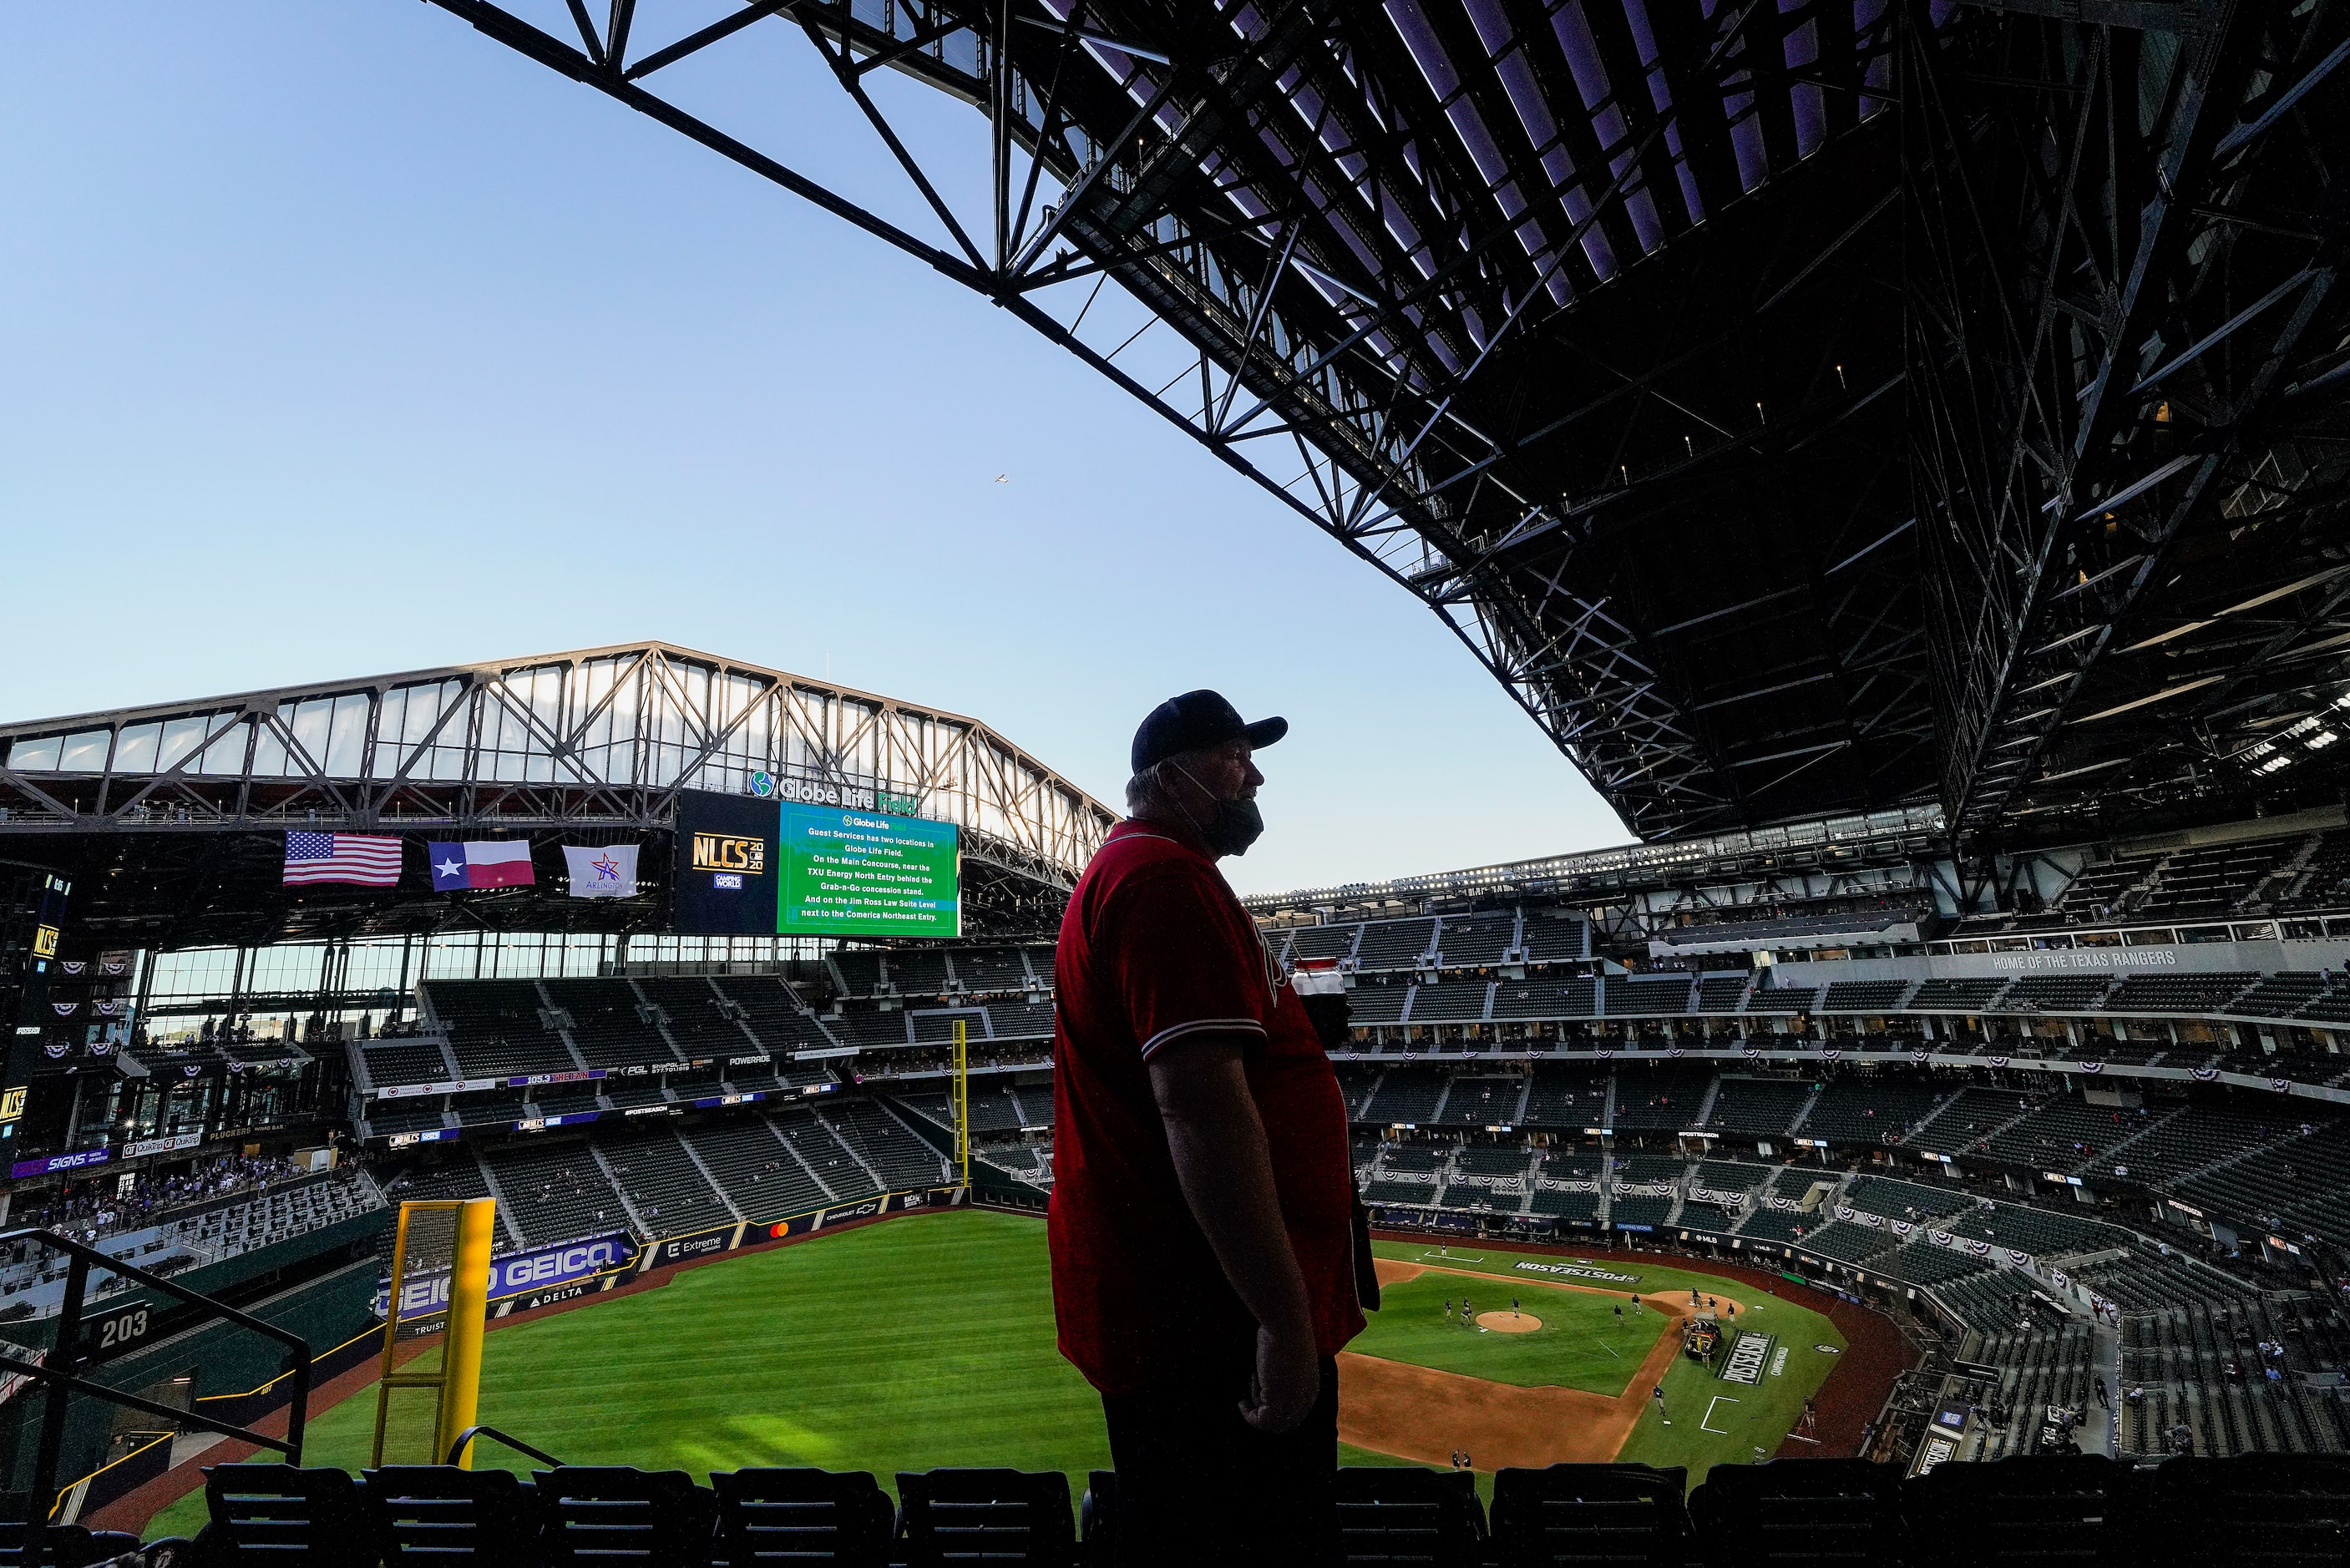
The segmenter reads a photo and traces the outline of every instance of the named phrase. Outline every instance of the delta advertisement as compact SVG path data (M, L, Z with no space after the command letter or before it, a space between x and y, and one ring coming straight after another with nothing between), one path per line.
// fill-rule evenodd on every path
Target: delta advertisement
M954 824L867 809L689 791L681 793L677 821L676 929L686 935L960 936L960 839Z
M504 1315L498 1304L518 1298L562 1291L578 1294L599 1278L617 1278L636 1265L639 1253L636 1242L624 1232L613 1233L537 1249L492 1261L488 1296L494 1315ZM403 1324L441 1315L446 1311L451 1294L452 1270L445 1268L411 1278L403 1287L399 1314ZM373 1309L380 1317L386 1310L390 1281L380 1277Z

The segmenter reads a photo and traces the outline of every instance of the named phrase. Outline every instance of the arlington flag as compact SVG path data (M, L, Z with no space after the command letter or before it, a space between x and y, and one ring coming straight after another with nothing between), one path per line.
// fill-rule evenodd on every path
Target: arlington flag
M597 847L564 846L570 879L569 896L576 898L628 898L637 895L638 845L620 845Z

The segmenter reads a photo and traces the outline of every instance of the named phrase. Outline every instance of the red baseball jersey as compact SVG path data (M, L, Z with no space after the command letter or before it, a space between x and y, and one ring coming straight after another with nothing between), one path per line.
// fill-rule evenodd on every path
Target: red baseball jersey
M1353 1192L1345 1104L1330 1063L1299 1001L1284 981L1255 926L1193 836L1161 824L1124 821L1114 828L1075 889L1061 928L1056 958L1055 1180L1048 1224L1060 1350L1104 1394L1133 1393L1178 1376L1210 1356L1238 1353L1253 1343L1256 1324L1226 1280L1180 1191L1146 1065L1153 1054L1190 1036L1209 1033L1244 1038L1246 1080L1264 1127L1281 1210L1308 1293L1318 1352L1333 1355L1365 1326L1356 1294L1351 1225Z

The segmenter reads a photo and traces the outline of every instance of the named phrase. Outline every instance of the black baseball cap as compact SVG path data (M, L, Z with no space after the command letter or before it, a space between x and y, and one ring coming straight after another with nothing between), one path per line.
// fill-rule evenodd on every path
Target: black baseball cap
M1148 714L1135 734L1130 752L1130 771L1139 774L1168 758L1244 736L1254 748L1277 742L1288 731L1287 720L1279 716L1245 723L1227 699L1211 689L1192 691L1164 701Z

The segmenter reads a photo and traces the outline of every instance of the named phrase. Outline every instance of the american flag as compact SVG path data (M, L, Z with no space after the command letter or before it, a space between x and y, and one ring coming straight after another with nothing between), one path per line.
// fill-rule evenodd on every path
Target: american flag
M395 836L302 832L287 833L282 883L286 885L336 883L390 887L398 883L401 860L401 840Z

